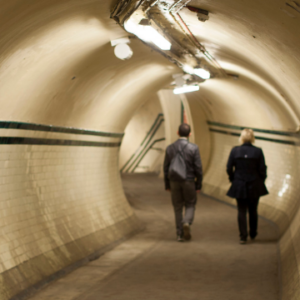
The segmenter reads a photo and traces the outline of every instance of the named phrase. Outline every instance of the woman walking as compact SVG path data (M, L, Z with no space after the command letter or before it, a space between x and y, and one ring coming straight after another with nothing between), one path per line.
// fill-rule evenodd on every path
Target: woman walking
M248 235L247 226L247 209L249 213L250 238L255 239L257 232L258 217L257 210L259 199L260 197L269 194L264 183L267 176L264 157L262 149L253 146L255 139L252 129L244 129L241 134L240 138L241 146L234 147L231 151L227 165L227 172L229 176L229 179L232 184L227 194L228 197L236 198L238 210L238 223L240 235L240 244L246 244Z

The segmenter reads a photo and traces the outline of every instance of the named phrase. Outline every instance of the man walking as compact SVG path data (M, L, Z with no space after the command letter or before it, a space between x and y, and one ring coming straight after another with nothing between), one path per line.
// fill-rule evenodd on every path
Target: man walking
M165 190L171 190L171 196L175 214L177 237L177 241L182 242L191 239L190 226L193 222L195 207L197 200L197 195L196 191L200 192L202 185L202 167L199 150L198 146L188 141L188 137L190 136L190 126L184 123L179 126L178 133L179 139L175 142L167 147L164 162L164 170ZM183 219L183 207L185 207L185 215Z

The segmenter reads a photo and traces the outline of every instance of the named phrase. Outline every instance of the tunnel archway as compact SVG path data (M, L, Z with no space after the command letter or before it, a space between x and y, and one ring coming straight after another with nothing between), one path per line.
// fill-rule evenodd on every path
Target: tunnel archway
M179 67L126 31L109 16L118 1L73 0L55 1L13 1L1 1L0 18L0 50L0 118L1 136L0 159L1 163L0 278L0 294L3 299L9 299L69 265L138 230L139 222L127 202L122 189L119 171L119 150L125 128L136 112L153 99L161 99L163 93L172 93L173 75L183 72ZM200 91L184 95L194 130L194 141L201 147L205 163L204 193L227 202L233 203L225 195L228 183L224 168L230 148L238 143L237 136L243 127L255 128L258 146L264 148L269 176L266 182L271 194L261 200L260 214L278 225L281 237L279 243L282 272L282 287L283 299L297 299L299 292L299 264L297 260L299 227L298 176L300 106L298 101L300 72L299 51L300 41L298 35L300 4L296 1L253 1L249 2L192 0L187 5L209 11L209 20L203 23L198 20L196 13L182 6L180 14L192 33L229 75L225 78L213 78L200 83ZM110 41L129 36L133 55L131 59L122 61L115 57ZM166 118L172 108L172 102L165 101L162 110ZM161 5L171 6L178 1L160 0ZM167 125L172 128L170 115Z

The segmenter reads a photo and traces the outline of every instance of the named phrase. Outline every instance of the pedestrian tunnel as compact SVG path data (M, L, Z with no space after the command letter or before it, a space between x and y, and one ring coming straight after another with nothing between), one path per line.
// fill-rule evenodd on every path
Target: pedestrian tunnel
M227 158L232 147L238 144L238 137L242 128L253 128L256 138L256 146L263 148L268 169L267 186L270 194L260 199L259 214L277 225L280 238L278 242L280 253L282 300L300 299L299 256L300 221L299 200L299 148L300 86L299 21L300 3L290 0L237 2L232 0L188 1L160 0L156 1L34 0L2 0L0 11L0 140L0 299L7 300L19 295L48 280L68 267L139 231L141 224L125 197L120 174L150 172L160 174L165 146L176 140L177 126L184 121L190 122L192 129L191 141L199 145L205 173L202 193L233 205L233 200L225 196L229 184L225 169ZM131 15L133 24L142 15L141 24L149 22L171 42L171 49L162 49L140 35L125 22ZM173 89L184 86L198 87L199 91L174 95ZM196 75L193 70L203 68L210 72L211 78L206 80ZM120 44L127 49L118 54L115 48Z

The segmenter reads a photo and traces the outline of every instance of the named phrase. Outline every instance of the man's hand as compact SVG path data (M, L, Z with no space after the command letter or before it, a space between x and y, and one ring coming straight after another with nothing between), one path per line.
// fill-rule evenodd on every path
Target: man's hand
M170 189L166 189L166 191L170 192Z
M200 190L196 190L197 193L200 193L202 191Z

